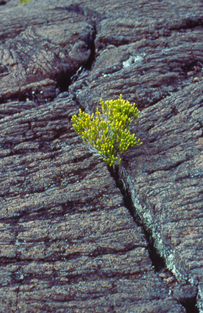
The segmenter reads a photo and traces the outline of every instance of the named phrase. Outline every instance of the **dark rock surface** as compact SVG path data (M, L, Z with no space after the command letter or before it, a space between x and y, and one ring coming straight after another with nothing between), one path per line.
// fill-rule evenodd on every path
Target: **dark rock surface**
M71 128L70 118L78 109L69 97L60 98L53 102L36 107L27 106L25 110L2 119L1 127L1 210L0 214L1 226L1 293L1 311L14 312L123 312L181 312L186 312L169 294L167 284L162 281L154 271L148 252L146 240L142 229L135 224L132 217L124 205L121 193L105 165L86 151L84 146ZM18 101L19 109L23 104Z
M203 279L203 265L202 261L203 251L202 239L203 235L202 227L203 221L203 190L202 186L203 164L203 142L202 138L203 112L203 83L198 83L188 87L173 96L166 98L150 108L143 110L135 130L139 137L144 138L144 143L140 149L135 149L128 154L121 170L121 175L128 185L137 214L141 217L146 228L150 230L155 241L155 246L166 261L167 268L171 270L181 281L188 281L192 284L199 285L201 298L201 283Z
M82 2L59 0L42 1L32 0L27 4L18 5L18 1L11 0L0 2L0 169L0 312L144 312L203 312L203 231L202 153L203 101L203 6L202 1L133 1L88 1ZM94 111L101 97L105 100L118 97L122 92L123 98L136 103L141 111L140 117L132 129L143 142L142 146L133 149L124 155L116 183L105 163L91 154L72 129L71 118L81 107L90 112ZM157 251L167 264L161 270L152 257L147 240L151 236ZM122 192L128 195L128 202L123 197ZM123 190L117 187L122 180ZM128 209L134 216L139 222L135 222Z

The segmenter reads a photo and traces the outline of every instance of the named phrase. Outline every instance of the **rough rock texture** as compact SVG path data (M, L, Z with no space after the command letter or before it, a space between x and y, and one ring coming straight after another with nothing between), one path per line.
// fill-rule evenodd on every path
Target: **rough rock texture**
M203 83L196 83L195 86L189 86L177 95L166 98L155 105L143 111L136 126L136 134L143 139L143 144L139 149L135 149L128 154L126 162L121 169L122 175L130 190L136 212L141 218L144 224L152 233L157 248L166 261L167 267L181 280L187 281L200 286L199 296L201 297L201 292L203 277L203 232L202 228L203 222L203 189L202 185L203 167L203 87Z
M70 312L147 312L186 312L169 294L167 284L163 282L154 271L148 254L147 243L142 229L135 224L132 217L124 205L121 193L105 165L86 151L84 146L71 128L70 117L77 112L77 107L69 97L60 97L54 102L36 107L29 105L23 110L23 104L18 101L18 108L21 113L16 113L1 120L1 208L0 217L1 237L0 300L0 312Z
M47 6L39 8L39 6L33 6L29 3L26 5L19 5L13 9L8 10L6 15L3 9L0 13L1 26L0 33L1 42L0 49L0 79L1 91L0 95L2 100L13 97L20 97L24 99L27 97L38 98L38 93L46 99L53 99L56 95L56 84L64 84L63 88L67 87L69 82L68 79L76 70L90 58L94 34L94 30L93 26L87 23L83 15L79 14L70 7L59 8L56 1L55 7ZM38 89L31 88L33 83L37 84ZM44 88L49 90L49 94L44 93ZM43 81L48 78L47 83ZM22 12L24 16L22 19Z
M0 312L144 312L197 312L195 305L197 298L198 312L203 313L203 248L202 235L203 211L202 172L203 82L203 8L202 1L142 1L96 1L54 0L46 1L32 0L27 4L18 5L18 0L0 1L0 172ZM140 118L132 129L144 144L126 153L119 170L120 178L134 205L133 214L141 220L141 224L136 223L126 207L121 191L103 162L91 154L72 129L70 118L81 107L90 112L94 111L101 97L105 100L118 97L122 93L124 98L136 103L141 110ZM145 231L151 234L156 248L167 264L161 271L150 252Z

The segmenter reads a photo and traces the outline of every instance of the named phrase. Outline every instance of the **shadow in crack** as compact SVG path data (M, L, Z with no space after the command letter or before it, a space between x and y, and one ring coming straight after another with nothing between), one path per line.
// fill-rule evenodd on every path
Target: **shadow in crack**
M145 235L146 240L148 243L148 248L149 256L155 271L163 281L167 284L169 289L173 291L173 286L175 285L177 289L176 295L174 292L174 298L186 309L186 313L198 313L199 311L196 305L197 303L196 299L197 297L197 290L196 286L191 286L190 284L186 285L186 289L182 288L182 286L178 284L178 282L172 273L167 269L165 261L163 257L161 257L154 244L154 240L150 232L146 228L143 224L139 216L135 213L136 211L133 204L132 200L131 195L128 189L125 185L125 182L119 176L119 170L118 166L110 167L108 166L111 176L115 179L116 185L120 190L123 196L125 206L129 211L133 218L136 224L142 228ZM168 283L171 279L172 283Z

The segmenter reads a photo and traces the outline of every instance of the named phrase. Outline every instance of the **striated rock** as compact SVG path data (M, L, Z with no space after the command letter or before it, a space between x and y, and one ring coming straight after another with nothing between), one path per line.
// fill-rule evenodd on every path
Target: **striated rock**
M98 312L144 312L148 310L152 312L186 312L176 300L170 297L168 288L154 272L148 252L148 245L141 227L137 226L124 204L122 196L107 168L103 163L86 151L85 146L71 128L70 117L78 110L70 97L59 97L55 102L38 107L28 108L1 120L1 174L0 249L1 253L0 282L0 311L13 312Z
M203 82L203 70L202 72L203 57L202 30L196 29L192 31L188 30L178 36L176 31L171 31L170 37L163 37L156 39L145 39L117 47L110 45L99 54L91 71L88 76L83 79L79 80L70 86L69 90L75 94L77 99L83 107L92 110L98 104L101 97L105 99L116 98L122 93L125 98L132 102L135 102L139 109L152 105L169 96L194 82L198 81L193 78L198 77L199 82ZM188 46L188 37L196 41ZM177 41L177 45L173 44Z
M203 98L202 94L203 88L203 84L197 84L194 86L190 86L172 97L168 97L157 104L143 111L136 127L136 133L144 142L140 149L135 149L130 152L123 163L121 171L131 193L136 212L141 218L146 227L151 231L157 248L166 261L167 266L181 281L188 281L192 284L198 285L203 279L202 257L203 253L202 238L203 235L201 226L203 222L202 209L203 198L202 193L202 122L203 110L202 106Z
M108 27L116 22L110 19L104 21L101 28L105 29L108 33L100 31L96 39L98 54L92 70L88 76L74 83L69 89L75 96L80 105L87 110L92 111L98 104L101 97L105 100L109 98L117 98L121 92L125 98L136 103L141 110L145 107L141 114L137 124L133 129L137 137L144 141L143 145L132 150L125 156L120 168L120 176L132 198L135 208L135 216L139 215L145 228L151 233L157 249L166 261L167 266L181 282L188 281L199 288L198 299L198 307L202 309L202 243L201 219L202 215L202 171L202 116L202 45L201 8L197 11L192 9L188 15L180 6L174 15L169 14L170 18L165 18L151 25L153 32L151 36L147 17L142 19L147 26L142 34L139 22L131 21L131 30L135 24L141 32L135 35L136 41L131 37L133 33L129 31L129 41L122 41L118 28ZM145 5L135 10L138 15L140 10L144 10ZM124 19L122 26L121 31L126 27ZM148 13L153 14L156 5ZM103 46L99 46L99 42L105 42ZM195 6L202 5L198 1ZM158 14L162 12L162 7Z
M80 66L89 60L91 53L94 35L94 30L93 26L87 23L84 16L75 12L67 7L58 7L55 0L55 6L40 3L40 8L33 6L31 2L26 4L2 10L0 12L1 25L0 38L4 37L0 46L0 97L2 100L13 97L18 97L24 92L25 88L29 91L31 83L39 83L47 79L54 79L60 88L65 88L68 84L70 78L77 69ZM56 94L55 84L53 84L52 91L52 97L46 97L52 99ZM51 80L47 80L49 86Z
M203 74L202 18L203 10L201 1L155 1L148 3L142 0L121 2L112 0L103 3L90 0L78 3L74 0L51 0L42 2L35 0L19 5L17 0L0 1L0 135L0 302L0 312L111 312L124 313L199 312L203 311L202 242L202 108ZM118 172L112 177L105 163L90 152L72 129L71 117L78 112L79 107L93 113L101 97L105 100L118 98L122 92L124 99L134 102L142 112L132 130L143 142L142 146L136 147L125 154ZM152 242L162 258L162 269L156 264L158 257L153 255Z

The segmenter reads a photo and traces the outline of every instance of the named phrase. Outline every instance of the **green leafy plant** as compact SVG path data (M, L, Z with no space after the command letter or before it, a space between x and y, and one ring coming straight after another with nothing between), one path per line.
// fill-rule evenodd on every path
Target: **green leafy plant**
M137 119L139 116L140 111L135 106L135 104L130 104L129 101L122 100L122 94L120 98L116 100L104 101L100 100L101 112L97 107L95 114L90 115L79 109L79 114L72 117L73 127L85 143L91 145L93 152L102 157L102 159L110 166L118 165L121 161L121 154L136 145L138 146L143 143L129 131L130 123Z

